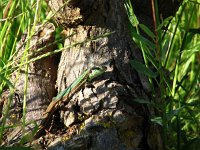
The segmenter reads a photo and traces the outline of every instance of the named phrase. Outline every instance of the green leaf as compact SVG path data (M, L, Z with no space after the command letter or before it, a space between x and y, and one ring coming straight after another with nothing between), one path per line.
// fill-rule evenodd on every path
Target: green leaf
M155 40L155 36L156 37L152 31L146 26L143 24L139 24L139 27L150 37L154 40Z
M142 104L147 104L154 105L153 102L152 102L148 100L137 98L132 101Z
M131 60L130 62L132 67L137 71L147 76L152 78L156 78L157 74L152 71L143 64L135 60Z
M173 17L171 16L165 19L164 20L157 28L156 31L157 29L157 31L162 29L163 27L168 25L170 21Z
M5 77L3 76L5 75L0 74L0 80L4 81L9 87L10 88L14 88L13 84Z
M152 122L158 124L162 126L163 125L162 120L162 118L160 117L155 117L151 119Z
M194 36L200 34L200 28L194 29L196 28L190 28L186 34L186 36L185 40L183 44L183 49L186 49L189 44L190 47L191 43L192 39L193 41Z
M137 46L138 44L140 49L141 48L139 44L141 41L141 43L144 47L145 46L154 51L156 48L155 44L148 40L148 39L137 33L136 29L132 28L134 27L129 27L130 29L130 33L132 37L133 41L137 43Z
M128 16L129 20L131 23L133 27L137 27L139 23L139 21L138 21L133 9L132 5L131 4L130 0L126 0L125 4L124 5Z
M177 115L182 111L184 107L181 107L176 109L169 111L171 112L166 113L167 122L168 121L170 121L173 117Z

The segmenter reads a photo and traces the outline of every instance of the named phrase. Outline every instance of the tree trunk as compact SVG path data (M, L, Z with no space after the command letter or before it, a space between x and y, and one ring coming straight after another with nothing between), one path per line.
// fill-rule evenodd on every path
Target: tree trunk
M158 126L149 121L150 116L154 115L154 110L148 106L135 102L134 100L151 100L151 90L148 85L148 80L143 75L139 74L131 68L129 61L134 58L143 63L143 60L140 51L134 44L129 34L128 24L129 23L125 9L123 0L70 0L67 4L62 0L50 0L46 1L53 12L57 12L54 17L55 21L65 29L64 33L66 37L64 46L66 46L92 38L104 35L105 33L112 32L109 36L99 38L98 40L88 42L65 50L62 53L58 69L57 82L58 92L62 91L68 86L86 69L95 66L105 66L107 69L103 75L95 79L87 86L75 94L71 100L65 105L60 107L60 122L63 122L65 126L56 127L62 132L54 136L53 142L47 143L41 140L42 144L50 149L81 149L110 150L114 149L125 150L145 149L160 150L164 149ZM153 23L151 15L151 7L148 0L143 2L136 0L134 6L139 20L143 23L147 24L153 30ZM168 5L165 5L167 8L173 4L166 1ZM163 16L165 17L169 15L164 11ZM52 122L55 124L58 122Z
M129 35L128 24L129 23L123 3L123 0L85 0L79 1L71 0L66 6L62 0L56 0L47 2L53 11L58 11L54 18L57 22L65 28L65 34L68 38L64 41L66 46L94 37L98 37L108 32L114 32L109 36L100 38L99 40L88 42L78 46L66 49L62 54L59 66L57 82L58 91L62 91L86 69L93 66L106 66L107 70L105 74L92 82L92 86L86 87L75 95L70 101L61 111L61 119L67 128L66 133L51 144L50 149L56 149L60 148L71 149L140 149L163 149L162 142L158 127L149 122L149 116L154 114L153 109L138 103L134 102L134 99L141 99L150 100L150 90L148 86L148 80L143 76L132 69L129 63L130 59L134 58L142 62L142 58L140 52L133 43ZM151 8L146 0L144 6L140 2L136 1L134 5L138 11L138 18L144 23L148 24L151 29L153 29L151 14ZM58 9L64 5L63 9ZM140 7L145 8L145 11ZM69 140L62 140L67 138Z
M8 146L18 143L24 135L33 131L36 123L39 125L41 122L44 113L48 105L56 93L55 87L57 70L57 65L54 61L56 57L52 55L51 57L47 57L28 64L28 68L26 71L26 67L22 66L13 72L11 77L12 81L15 85L15 94L9 105L9 94L7 91L3 93L4 109L8 106L8 104L10 108L7 117L6 125L13 125L18 127L11 129L5 131L4 145L10 145ZM43 25L38 25L35 27L34 34L30 40L29 50L26 54L25 49L27 42L27 34L24 34L25 37L20 40L17 45L17 51L13 61L17 64L13 67L15 67L20 64L25 54L29 59L34 58L45 53L53 51L55 49L55 45L48 45L55 40L54 37L55 26L51 23L47 23ZM22 124L19 123L22 119L22 106L25 100L26 102L26 113L25 120L28 125L22 130ZM36 51L42 48L44 48L39 52ZM27 86L25 84L27 76ZM27 87L26 92L23 90Z

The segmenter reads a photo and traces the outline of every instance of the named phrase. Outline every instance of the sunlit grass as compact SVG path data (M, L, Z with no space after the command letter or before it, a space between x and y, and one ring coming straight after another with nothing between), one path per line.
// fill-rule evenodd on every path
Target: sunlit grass
M154 107L162 113L161 116L152 116L154 123L157 123L163 127L163 139L167 149L183 149L185 148L194 149L198 148L200 130L199 126L200 122L200 83L200 43L199 45L200 37L200 20L199 22L200 14L200 3L197 1L184 1L180 7L175 17L173 17L170 24L165 32L161 30L169 21L168 17L160 25L157 21L157 34L152 35L152 32L145 28L137 28L141 26L136 17L132 8L129 0L127 0L125 5L129 19L130 19L131 25L130 29L133 40L141 50L144 58L145 63L143 67L138 67L143 64L134 63L133 67L139 72L148 76L150 81L155 80L160 89L154 88L157 91L151 91L154 93L159 93L159 98L154 94L153 99L157 98L160 102L160 106ZM141 29L153 41L158 40L150 45L150 41L140 35ZM154 72L147 65L155 67L154 68L158 71ZM152 74L158 75L156 79ZM161 55L157 55L159 50ZM152 81L150 86L154 86ZM151 74L150 74L146 72L152 72ZM158 119L161 117L161 120Z
M16 63L18 66L18 70L24 65L27 71L28 67L28 62L29 60L27 56L29 50L29 46L30 40L34 32L35 27L40 21L42 24L42 18L44 21L45 15L45 9L46 7L44 2L38 0L32 1L26 1L25 4L23 0L18 1L14 0L14 1L9 0L9 1L4 0L0 2L2 10L0 13L1 17L0 22L0 75L0 95L4 89L10 89L10 95L8 99L7 107L3 113L3 117L1 121L0 134L0 140L2 140L2 136L4 132L5 126L6 121L10 105L13 99L12 99L14 92L15 83L20 75L19 71L16 77L16 80L11 82L10 80L10 76L13 71L16 70ZM16 51L16 43L17 43L26 29L28 39L25 50L23 54L20 58L20 62L13 62L16 55L17 55L18 51ZM23 113L22 126L25 127L26 121L25 123L26 107L26 96L24 96L23 105ZM27 83L27 75L26 75L24 91L24 95L26 95Z

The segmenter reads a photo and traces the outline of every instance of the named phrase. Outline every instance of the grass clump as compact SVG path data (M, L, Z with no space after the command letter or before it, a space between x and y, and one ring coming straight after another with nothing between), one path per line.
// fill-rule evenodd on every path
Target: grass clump
M28 67L29 56L27 57L29 49L30 40L34 33L34 29L38 22L45 22L45 13L47 7L44 1L40 1L36 0L32 1L26 1L18 0L20 1L12 0L2 0L0 3L0 7L2 8L0 12L0 69L0 95L2 94L4 89L9 89L10 94L8 99L7 106L3 112L2 117L0 129L0 140L1 142L4 131L7 127L5 126L6 120L8 117L8 112L13 99L14 92L15 88L15 83L20 75L19 71L16 77L16 80L11 82L11 72L18 70L23 66L27 71ZM20 52L16 48L16 43L20 40L25 30L27 35L27 40L24 53L21 55L19 63L13 58ZM26 96L24 96L23 103L23 117L21 125L25 128L26 102ZM24 91L24 95L26 95L27 83L28 77L26 74ZM16 126L12 126L8 128L13 128Z
M152 121L162 126L163 132L162 134L164 142L164 147L167 149L198 149L200 138L199 139L200 132L199 128L200 120L200 104L199 106L200 98L200 44L199 45L200 38L200 24L199 20L200 14L200 3L197 1L183 1L180 6L179 9L174 17L170 17L162 21L158 18L159 14L156 0L154 4L154 13L155 21L154 19L155 30L151 31L148 27L139 22L135 14L130 0L126 0L125 6L130 22L130 30L133 41L140 49L143 55L144 63L139 62L133 59L131 63L134 69L148 77L151 86L153 90L151 104L154 103L155 108L160 115L152 116ZM159 88L155 88L154 80ZM144 32L146 35L144 36L139 33ZM164 27L166 30L162 30Z

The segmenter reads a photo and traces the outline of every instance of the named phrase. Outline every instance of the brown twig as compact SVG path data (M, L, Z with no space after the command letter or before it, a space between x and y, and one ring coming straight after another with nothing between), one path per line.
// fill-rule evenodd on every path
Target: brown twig
M8 4L7 5L3 14L3 19L6 19L8 15L8 13L12 3L12 0L9 0Z

